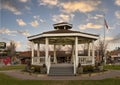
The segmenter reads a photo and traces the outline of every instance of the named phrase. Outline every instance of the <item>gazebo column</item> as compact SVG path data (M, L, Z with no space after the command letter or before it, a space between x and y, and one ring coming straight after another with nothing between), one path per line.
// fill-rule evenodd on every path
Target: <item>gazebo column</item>
M71 62L72 64L75 56L74 55L75 48L74 50L74 44L72 44L72 54L71 58Z
M56 45L54 43L54 61L52 62L57 63L56 52Z
M41 44L37 43L37 55L38 59L37 60L39 61L37 61L40 65L40 45Z
M94 43L94 39L92 42L92 63L94 66L95 62L95 52Z
M32 59L31 62L32 60L31 64L35 63L34 62L33 60L34 56L34 42L31 42L31 50L32 52L31 53Z
M37 57L40 57L40 45L41 44L37 43Z
M46 46L45 53L45 63L47 67L48 58L49 54L48 50L49 46L49 39L47 38L45 38L45 48Z
M75 59L76 63L76 67L78 67L78 37L75 37L75 57L76 61Z
M90 58L90 43L88 43L88 55Z

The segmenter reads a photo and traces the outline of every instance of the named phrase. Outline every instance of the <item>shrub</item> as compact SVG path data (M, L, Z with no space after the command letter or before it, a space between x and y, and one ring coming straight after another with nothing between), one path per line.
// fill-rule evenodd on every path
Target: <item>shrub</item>
M33 68L34 68L34 72L41 73L41 74L45 74L47 72L46 65L44 63L43 66L38 66L34 65L30 67Z
M44 63L40 70L41 72L41 74L46 74L47 73L47 69L45 64Z
M34 72L40 72L41 66L38 66L34 65L30 67L33 68L34 68Z
M94 66L88 65L87 66L83 66L83 72L85 73L94 72Z
M82 74L83 72L83 67L82 66L78 68L77 71L78 74Z

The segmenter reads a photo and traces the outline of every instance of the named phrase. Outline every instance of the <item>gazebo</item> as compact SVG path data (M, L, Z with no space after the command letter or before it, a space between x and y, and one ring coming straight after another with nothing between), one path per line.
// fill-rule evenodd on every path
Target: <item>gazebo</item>
M40 66L44 64L46 65L47 71L48 76L51 72L51 69L53 73L54 72L56 71L52 69L52 66L56 65L57 68L58 62L57 64L56 47L58 45L71 45L72 47L72 52L71 61L70 63L66 63L68 64L73 68L71 68L72 70L74 75L76 74L76 70L78 67L79 62L82 65L95 65L95 52L94 45L95 39L96 41L99 37L99 35L92 34L80 32L81 31L75 31L71 30L72 26L73 25L65 22L60 23L54 24L53 23L54 29L55 30L44 32L43 33L31 36L28 37L28 40L31 41L32 45L32 50L31 54L32 58L31 63L32 65L36 65ZM79 45L81 44L85 44L87 43L88 45L88 55L86 56L80 56L78 55L79 51L78 53ZM45 46L45 56L40 56L40 44L44 44ZM49 55L49 45L53 45L54 47L54 53L53 51L54 55L53 56ZM35 51L34 46L36 43L37 45L37 56L33 55L35 54L34 49ZM53 57L53 61L51 61L51 57ZM62 65L65 66L65 65L66 64Z

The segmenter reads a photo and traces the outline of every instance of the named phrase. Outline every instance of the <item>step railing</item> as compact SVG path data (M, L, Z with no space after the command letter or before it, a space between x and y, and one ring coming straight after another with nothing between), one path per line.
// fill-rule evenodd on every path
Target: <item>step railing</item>
M74 54L73 58L74 70L74 74L76 74L76 68L77 70L76 63L76 59Z
M51 65L51 56L48 56L47 63L47 74L49 74Z

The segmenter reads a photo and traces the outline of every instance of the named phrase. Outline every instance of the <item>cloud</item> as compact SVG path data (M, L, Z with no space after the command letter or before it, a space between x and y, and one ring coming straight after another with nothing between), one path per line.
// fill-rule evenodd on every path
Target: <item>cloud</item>
M19 26L26 26L27 24L21 19L16 19L17 22Z
M21 42L19 41L15 41L15 44L17 49L21 47Z
M32 25L30 26L36 27L40 26L39 25L38 21L36 20L32 21L30 24Z
M1 29L0 30L0 34L5 34L15 36L16 32L17 31L10 30L7 28L3 28Z
M120 33L119 33L115 36L114 36L113 40L110 41L114 43L116 42L120 42Z
M60 6L62 7L63 11L69 13L77 11L84 13L93 11L97 9L97 6L102 2L99 0L83 0L85 1L81 0L83 1L79 1L69 2L61 3Z
M53 6L57 5L58 1L59 0L38 0L39 5L48 5Z
M21 31L23 30L21 30L16 31L20 34L21 34L25 36L30 36L30 33L26 30Z
M53 15L52 18L54 19L51 19L55 22L68 22L73 19L74 15L72 14L67 15L69 14L61 14L59 15Z
M30 0L19 0L20 2L25 3L29 1Z
M107 42L110 42L114 40L114 37L110 36L106 36L105 39ZM104 40L104 37L101 37L101 40Z
M19 50L21 50L22 45L23 44L19 41L12 40L13 43L14 41L16 48L17 52ZM10 44L10 43L9 42L9 44Z
M1 5L0 9L3 9L8 10L15 14L16 15L21 15L22 14L17 6L14 4L13 3L11 0L1 0L0 6Z
M4 28L0 29L0 34L5 34L9 35L16 36L16 34L20 34L26 36L30 36L30 33L26 30L20 31L22 30L10 30L10 27L9 29L7 28Z
M115 4L119 6L120 6L120 0L115 0Z
M95 29L99 29L103 27L102 25L90 23L85 24L87 25L81 25L78 27L82 30L89 29L87 28Z
M36 15L32 17L38 21L39 22L44 23L46 22L42 19L41 19L39 15Z
M90 21L92 19L97 20L100 19L98 20L103 19L104 16L100 14L97 14L94 16L90 14L86 13L87 17L88 17L87 21Z
M100 14L97 14L92 18L95 19L103 18L104 16Z
M30 9L31 11L31 8L27 6L25 6L25 9L29 11Z
M115 15L119 20L120 18L120 11L116 11L115 14Z
M104 38L108 41L110 41L114 39L113 37L106 36L108 37Z

